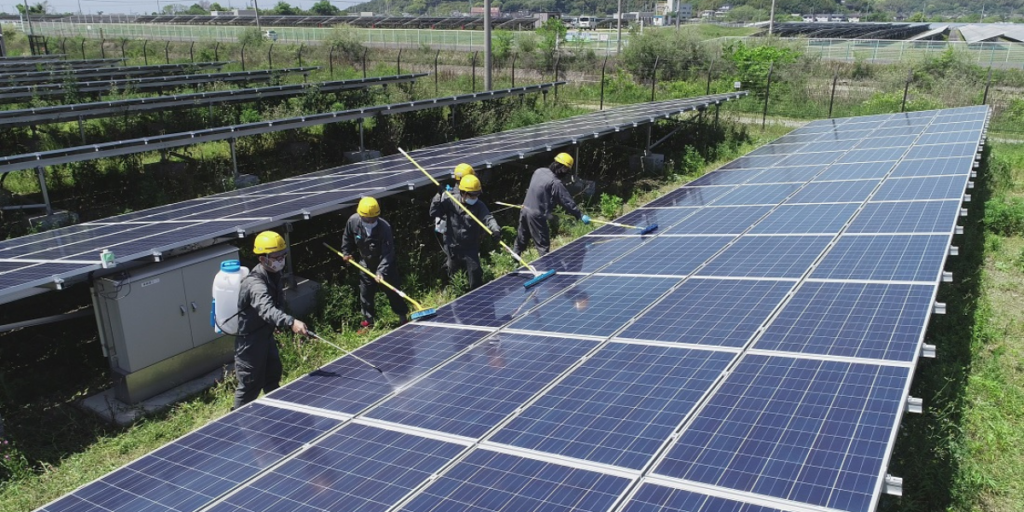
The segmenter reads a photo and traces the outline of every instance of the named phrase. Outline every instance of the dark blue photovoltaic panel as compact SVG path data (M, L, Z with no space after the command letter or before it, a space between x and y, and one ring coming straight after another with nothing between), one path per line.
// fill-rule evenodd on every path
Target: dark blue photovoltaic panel
M803 145L799 153L811 153L834 152L844 152L857 146L860 141L854 140L844 140L842 141L834 141L816 142L812 144L807 144Z
M413 324L408 324L356 350L357 356L379 367L384 371L383 375L367 365L349 356L344 357L292 382L270 394L270 398L343 413L355 414L413 380L470 345L484 338L488 333L474 330L457 329Z
M800 152L801 148L803 148L808 144L804 143L784 143L776 141L776 142L762 146L746 154L746 156L779 155L788 155Z
M697 187L685 186L647 204L646 207L670 207L693 206L704 206L710 203L719 197L729 192L732 189L728 187Z
M735 356L731 353L618 343L611 343L603 348L488 440L554 454L639 470L645 466L702 396L709 390Z
M831 165L816 178L813 180L819 182L826 181L845 180L878 179L885 177L893 167L896 162L890 161L883 162L858 163L854 164L841 164Z
M977 142L970 142L968 143L925 145L919 145L911 148L905 158L910 159L939 158L973 157L977 152L978 146Z
M745 231L759 219L773 208L767 206L741 206L739 207L708 207L700 209L678 224L670 227L660 226L659 231L672 234L709 234L732 235L739 234Z
M750 170L722 171L713 171L689 183L690 186L708 186L731 185L741 184L746 182L755 177L763 171L763 169L754 169Z
M795 283L789 281L709 279L691 278L646 312L618 336L622 338L676 342L714 346L739 347L745 345L760 326L776 308Z
M525 272L506 275L459 298L453 302L437 309L437 316L428 320L433 322L491 327L499 327L507 323L517 316L525 313L575 283L582 276L556 274L543 281L543 286L534 286L528 289L523 284L534 276ZM556 267L547 267L546 263L534 262L535 268L549 270ZM560 271L569 271L564 268L556 268ZM568 248L563 246L558 252ZM569 262L581 261L576 259Z
M604 273L638 274L649 275L687 275L731 241L733 237L723 236L697 236L693 237L657 237L600 271Z
M852 217L859 205L852 203L847 204L835 204L781 205L751 230L750 234L791 234L814 233L837 233Z
M582 272L589 273L607 265L616 259L656 239L652 237L623 235L623 236L582 237L548 254L532 263L535 268L547 270L554 269L560 272Z
M891 177L897 178L902 177L931 176L962 174L969 174L973 168L974 157L962 157L962 158L907 160L899 163L892 172Z
M702 211L702 208L686 208L641 208L633 211L616 220L617 223L633 226L644 227L653 224L659 224L659 231L653 234L658 234L664 229L695 213ZM590 233L594 235L627 235L638 234L638 229L625 228L609 225L605 225ZM710 187L714 189L727 187ZM701 187L705 190L709 187Z
M850 279L896 281L925 281L932 282L937 280L949 247L949 235L878 235L876 236L842 236L811 274L810 278L833 279Z
M823 152L803 153L790 156L780 162L775 166L780 167L818 165L830 164L840 157L844 155L844 151ZM837 143L828 143L832 145Z
M731 206L748 205L769 204L773 205L780 202L800 187L800 184L770 184L766 185L751 185L739 186L733 189L734 190L715 201L715 206Z
M679 280L674 278L603 276L594 276L576 284L559 297L512 323L509 327L518 329L601 336L609 336L624 325L634 316L649 305Z
M16 282L27 281L31 281L39 279L48 279L66 272L70 272L82 266L77 264L51 263L47 263L29 264L13 262L0 262L0 283L6 282L9 279ZM7 273L15 270L19 271L17 275L9 275ZM96 263L99 264L98 258Z
M77 490L71 494L40 509L50 512L65 511L148 511L153 510L192 511L208 504L220 495L274 464L303 445L339 424L337 420L266 406L257 402L246 406Z
M625 505L622 512L785 512L778 509L733 501L722 498L675 489L648 483L644 483L637 492Z
M865 139L857 142L856 147L859 149L875 149L880 148L907 147L913 144L917 140L918 135L915 134L911 135L901 135L889 137L877 137Z
M596 342L592 341L517 334L500 333L429 375L413 387L406 389L369 411L368 417L477 439L496 425L593 348Z
M797 278L801 276L831 240L832 236L744 236L721 254L715 257L709 264L699 271L696 275L713 276L783 278Z
M904 201L926 199L959 199L963 197L967 181L967 175L954 175L950 176L919 178L909 178L887 179L877 193L872 197L872 201Z
M984 121L978 120L980 121L960 122L955 122L944 124L938 124L928 127L926 134L934 134L952 132L956 132L969 131L976 134L980 133L984 128Z
M879 180L861 180L856 181L816 182L809 183L787 201L787 204L845 202L861 203L869 197L872 191L879 184Z
M220 512L283 510L304 511L343 510L347 512L385 512L465 449L464 446L357 424L349 424L282 465L230 496L209 510Z
M824 170L827 166L797 166L799 167L775 168L771 168L766 170L747 182L747 184L772 183L791 183L796 182L800 183L808 181Z
M823 133L819 135L815 142L828 141L853 140L860 140L875 133L875 127L865 127L865 129L856 129L852 127L842 127L842 128Z
M883 473L888 444L900 412L909 372L909 368L753 355L744 357L693 422L687 427L656 470L657 474L853 512L866 512L875 506L878 477Z
M880 148L872 149L852 150L848 152L841 158L836 161L836 163L857 163L876 162L895 161L901 159L907 150L906 146L896 148Z
M855 218L847 230L848 233L947 233L952 231L960 212L960 200L946 200L905 203L868 203Z
M796 130L774 141L773 144L801 144L814 141L819 137L820 133L808 131L808 124L804 127Z
M628 479L485 450L477 449L438 479L400 510L406 512L444 512L449 511L472 512L498 511L517 512L600 512L609 510L630 483Z
M721 167L721 169L745 169L771 167L787 157L784 155L768 155L756 156L745 156L740 158Z
M975 144L979 142L979 132L975 131L960 131L962 132L929 133L922 135L918 140L918 144L939 144L962 143L971 142Z
M754 346L758 349L901 361L912 361L919 350L918 345L933 303L934 285L841 283L809 281L803 284Z

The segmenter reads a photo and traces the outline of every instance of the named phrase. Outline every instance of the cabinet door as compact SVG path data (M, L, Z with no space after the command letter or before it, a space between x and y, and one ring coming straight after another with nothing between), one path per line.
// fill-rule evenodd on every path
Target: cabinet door
M187 316L187 310L183 311L185 300L180 269L133 281L127 294L118 301L125 343L128 351L130 371L136 371L192 348L192 337Z
M210 324L210 316L213 281L220 268L221 261L231 259L238 259L236 254L211 259L183 268L182 275L186 303L190 325L193 346L197 347L210 342L222 336L215 333L213 328Z

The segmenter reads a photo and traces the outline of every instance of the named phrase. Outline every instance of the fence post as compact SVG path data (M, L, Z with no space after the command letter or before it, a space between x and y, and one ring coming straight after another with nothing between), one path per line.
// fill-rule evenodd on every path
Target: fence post
M366 79L367 76L366 59L368 48L364 48L364 51L362 57L362 67L363 79Z
M105 49L104 47L105 43L105 39L101 38L100 43L101 57L102 59L106 59L105 54Z
M248 42L243 42L240 48L240 59L242 68L242 72L246 70L245 65L244 50L247 43Z
M194 56L194 49L195 41L192 41L190 47L190 59L193 64L195 63Z
M838 76L838 68L834 72L834 76L831 90L829 108L827 117L830 119L832 118L834 99L837 84Z
M514 53L511 65L511 87L514 88L515 86L515 66L518 55L517 53Z
M68 55L66 51L65 46L67 38L66 37L61 39L61 53L65 55L65 60L67 60Z
M906 102L908 95L909 90L909 86L912 80L913 76L913 69L911 68L908 73L908 77L905 85L905 89L902 103L901 108L901 112L905 112Z
M655 101L656 85L656 77L657 69L660 58L660 56L656 56L656 58L653 69L652 73L651 102Z
M128 40L126 39L122 39L121 45L122 57L122 64L127 64L126 54L125 49L125 44L126 44Z
M298 67L302 68L302 52L304 48L304 43L299 45L300 46L298 50Z
M706 89L706 95L710 95L710 87L711 87L713 67L715 63L715 59L713 59L709 65Z
M169 49L170 41L167 41L165 45L165 60L167 64L170 64L169 57Z
M148 39L144 39L144 45L143 52L145 65L148 65L148 54L147 49L148 43Z
M474 51L472 58L472 81L471 92L475 93L476 75L476 61L478 52Z
M606 68L608 57L606 53L601 70L600 95L600 101L599 110L603 110L603 106L605 85Z
M85 49L85 40L84 37L81 43L81 48L82 58L84 59L86 58Z
M215 43L215 61L219 61L219 41L218 41L216 42Z
M769 101L770 93L771 78L773 73L774 61L771 61L767 77L766 88L765 102L764 102L762 122L762 130L764 130L766 125L766 119Z
M441 50L437 50L434 61L434 67L435 89L435 95L439 94L438 93L438 62L440 51Z
M336 48L336 44L332 44L329 53L329 71L331 79L333 80L333 58L334 52Z
M403 49L404 48L399 48L399 51L397 57L397 74L401 76L401 57Z
M982 105L987 104L987 99L991 82L992 71L992 67L990 64L989 69L988 76L986 80L986 85L983 97Z
M273 70L272 51L273 47L275 43L273 42L272 41L268 49L268 63L269 69Z

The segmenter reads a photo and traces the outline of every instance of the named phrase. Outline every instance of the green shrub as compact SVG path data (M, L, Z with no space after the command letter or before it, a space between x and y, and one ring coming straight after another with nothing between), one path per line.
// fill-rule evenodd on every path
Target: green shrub
M618 216L621 211L624 202L622 198L617 196L605 193L602 193L600 200L600 209L603 216L607 218L614 218Z
M987 229L994 233L1006 236L1024 235L1024 198L1016 198L994 197L986 203L986 210L984 222Z

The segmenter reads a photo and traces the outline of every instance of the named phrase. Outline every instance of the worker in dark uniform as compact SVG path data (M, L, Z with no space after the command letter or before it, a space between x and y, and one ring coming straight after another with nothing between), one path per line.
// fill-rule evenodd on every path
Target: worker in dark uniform
M288 250L285 241L277 232L265 231L256 236L253 252L259 256L259 262L241 283L238 304L238 334L235 341L235 369L238 381L233 408L236 409L258 398L261 391L268 393L279 387L283 369L274 334L276 328L290 328L293 333L307 335L307 327L303 322L282 311L284 303L284 293L281 276Z
M560 204L570 214L585 224L589 224L590 218L579 210L562 181L562 177L570 175L574 159L566 153L560 153L555 157L554 162L547 167L538 168L533 175L521 210L514 251L521 256L531 238L534 242L539 256L543 256L550 251L550 237L549 218L552 214L554 203Z
M462 177L458 187L460 194L456 200L465 206L473 215L487 226L491 233L486 233L481 226L445 193L439 193L433 198L429 212L430 216L444 219L446 226L445 238L452 241L448 248L447 265L449 276L462 269L467 272L469 288L474 289L483 284L483 276L479 254L481 237L489 235L495 240L500 240L500 228L484 202L479 199L482 192L482 186L476 175L467 175Z
M378 203L373 197L363 197L358 204L356 213L348 219L343 236L341 249L345 261L349 261L358 253L359 258L358 263L377 275L375 279L363 272L359 272L359 292L361 308L364 319L358 333L365 334L373 327L376 317L375 298L380 280L396 285L400 281L396 261L396 252L392 229L388 222L380 217L380 208ZM402 323L407 322L408 306L400 296L389 288L385 287L384 291L394 312Z
M455 181L455 188L450 184L445 184L439 185L438 193L443 195L445 191L449 192L459 200L460 195L458 184L464 176L475 175L474 169L468 164L464 163L460 163L454 169L453 174ZM447 234L446 223L444 217L434 217L435 235L438 239L446 258L443 264L446 271L448 266L447 262L451 244L450 238Z

